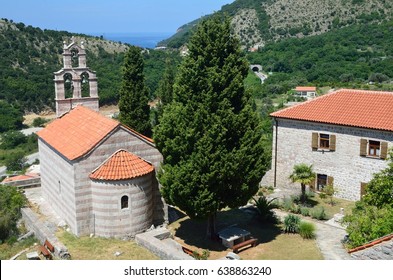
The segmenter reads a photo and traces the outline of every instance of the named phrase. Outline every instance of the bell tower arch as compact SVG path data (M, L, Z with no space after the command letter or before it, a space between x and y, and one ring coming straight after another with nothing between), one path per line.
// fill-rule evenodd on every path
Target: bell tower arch
M56 112L57 117L59 117L66 113L78 105L82 105L98 112L99 108L99 102L97 80L96 73L88 68L86 62L86 53L83 40L79 46L75 41L74 37L72 37L72 42L68 45L64 41L63 52L63 68L55 73L54 72Z

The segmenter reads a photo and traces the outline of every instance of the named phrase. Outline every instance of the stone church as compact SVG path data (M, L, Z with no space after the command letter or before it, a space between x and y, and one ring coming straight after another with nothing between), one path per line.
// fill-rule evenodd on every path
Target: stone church
M76 236L93 234L106 237L127 238L144 231L154 225L160 225L167 222L167 208L160 194L156 174L163 157L155 147L153 140L114 120L101 115L98 111L97 75L86 66L86 52L82 42L80 46L73 41L70 45L64 44L63 61L64 67L55 74L56 112L58 118L37 133L38 137L42 187L43 195L52 206L57 214L61 216Z

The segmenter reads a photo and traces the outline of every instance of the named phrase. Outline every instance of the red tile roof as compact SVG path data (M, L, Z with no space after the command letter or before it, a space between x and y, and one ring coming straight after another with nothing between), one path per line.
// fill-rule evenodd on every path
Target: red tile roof
M271 116L274 117L325 123L375 129L382 130L393 131L393 116L392 112L393 104L393 92L370 91L347 89L343 89L324 95L312 100L272 113Z
M149 163L145 161L139 157L125 150L120 150L116 152L108 159L96 169L93 171L89 177L92 179L101 180L126 180L136 178L147 174L153 171L154 167Z
M299 86L294 89L297 91L316 91L316 87L309 87L303 86Z
M120 126L140 137L150 142L154 142L152 140L136 132L129 128L122 125L117 121L106 117L97 112L83 106L77 106L69 112L63 115L48 125L36 134L48 144L67 158L67 159L72 160L76 159L86 154L100 142L110 133Z
M37 178L40 176L36 174L25 174L23 175L19 175L11 177L6 178L1 182L8 182L19 181L32 179Z

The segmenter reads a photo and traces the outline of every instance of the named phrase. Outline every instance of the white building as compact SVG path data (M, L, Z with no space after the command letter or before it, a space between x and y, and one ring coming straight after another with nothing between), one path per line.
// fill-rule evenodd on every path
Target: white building
M309 86L307 87L303 86L299 86L295 88L296 96L303 97L307 99L311 99L316 97L316 87Z

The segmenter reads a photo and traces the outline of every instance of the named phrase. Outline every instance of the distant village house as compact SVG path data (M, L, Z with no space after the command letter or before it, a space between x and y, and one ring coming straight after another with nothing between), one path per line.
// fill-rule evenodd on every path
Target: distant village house
M308 86L299 86L295 88L295 92L296 96L303 97L307 99L311 99L316 97L316 87Z

